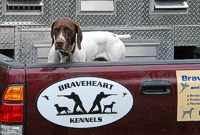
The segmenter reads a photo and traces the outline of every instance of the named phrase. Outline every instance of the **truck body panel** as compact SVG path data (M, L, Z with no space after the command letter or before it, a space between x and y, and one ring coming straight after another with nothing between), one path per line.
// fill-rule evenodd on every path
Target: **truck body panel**
M187 80L198 82L199 68L200 65L198 61L193 60L160 61L138 62L94 62L76 63L54 64L24 64L12 61L12 60L5 56L1 55L0 60L0 72L1 104L12 104L12 102L6 101L3 100L6 88L10 86L21 85L25 87L24 96L24 101L19 103L24 105L23 120L21 123L11 123L1 122L0 125L14 126L19 124L23 125L21 134L35 135L36 134L46 134L50 135L57 134L61 135L66 134L74 135L79 134L83 135L94 134L98 135L103 134L122 134L126 135L133 134L164 134L168 135L175 134L199 134L199 110L198 105L194 105L195 111L190 119L189 114L178 114L178 105L182 105L178 98L181 92L178 89L178 81L184 78L178 78L177 71L184 71L183 75L187 75L187 72L195 71L197 79L187 76ZM103 112L91 113L89 115L89 109L85 108L86 113L80 113L81 109L80 105L76 109L80 112L75 114L73 110L75 100L69 98L69 93L78 93L83 103L84 108L89 104L91 106L95 96L95 91L104 92L109 97L101 100L101 105ZM97 89L97 85L95 81L91 81L95 87L91 87L91 91L87 92L90 84L84 89L84 87L78 87L78 83L70 86L68 84L71 80L75 81L79 79L95 79L104 81L104 84L113 83L114 85L107 86L99 85L102 89ZM78 126L81 122L87 126L83 127L60 125L44 116L41 112L41 108L38 107L38 104L44 104L44 109L46 109L46 115L53 113L54 117L63 119L64 123L74 122ZM52 100L52 97L56 97L54 103L62 103L69 106L69 112L55 113L57 108L47 103ZM59 87L50 91L49 95L41 95L45 92L49 90L49 88L64 82L63 87ZM106 111L104 105L111 102L115 101L113 110L109 111L109 107ZM65 91L68 95L56 94L55 91ZM191 96L195 96L195 92L197 92L198 88L193 92L190 92ZM117 115L124 111L124 108L128 110L121 116ZM114 92L111 86L114 87L121 88ZM103 120L111 119L111 122L103 123ZM75 120L71 119L67 122L67 117L75 118ZM196 94L197 98L190 97L194 100L200 100ZM131 100L126 100L127 95L133 99ZM188 103L192 102L188 94ZM127 101L120 106L118 105L123 101ZM120 95L120 91L124 92L124 96ZM198 115L194 120L193 115ZM122 91L122 87L128 91ZM112 120L115 117L120 117L116 119L112 121ZM82 98L84 94L86 100ZM181 121L177 119L179 115ZM193 103L198 103L198 101L194 101ZM78 89L72 90L73 87ZM83 95L80 94L80 90L81 90ZM42 97L44 100L39 101ZM98 110L97 106L94 110ZM189 84L189 81L184 81ZM183 107L185 104L183 101Z
M174 63L170 65L164 64L159 63L150 65L145 64L123 63L108 64L102 63L88 63L84 64L76 63L71 64L69 63L64 66L56 67L28 67L26 70L27 102L26 134L78 134L86 135L91 134L163 134L184 134L189 133L198 134L199 122L177 122L177 89L176 70L198 70L200 65L200 64L178 64ZM71 128L60 126L49 121L43 118L39 113L36 104L38 96L45 88L61 80L66 79L75 78L77 77L94 77L105 78L119 83L129 89L133 96L134 102L133 106L130 112L125 116L119 120L107 125L99 126L101 127L85 128ZM140 89L141 85L144 81L150 81L152 80L162 80L169 81L172 85L172 91L167 94L158 94L154 93L148 94L143 94ZM91 95L88 95L88 99ZM88 64L89 66L85 66Z

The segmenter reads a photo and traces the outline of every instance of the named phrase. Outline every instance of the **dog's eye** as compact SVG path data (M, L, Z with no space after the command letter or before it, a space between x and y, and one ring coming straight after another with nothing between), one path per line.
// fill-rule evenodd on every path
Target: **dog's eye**
M67 35L70 36L71 35L71 31L67 31Z
M57 27L55 30L54 28L54 33L58 33L59 31L59 29Z
M67 27L63 30L66 32L67 36L70 36L72 31L70 28Z

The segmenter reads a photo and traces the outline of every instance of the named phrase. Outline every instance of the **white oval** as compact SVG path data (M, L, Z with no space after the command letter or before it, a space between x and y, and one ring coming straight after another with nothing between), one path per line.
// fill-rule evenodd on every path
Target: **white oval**
M120 119L126 115L132 108L134 101L132 95L128 89L122 85L116 82L107 79L94 77L78 77L76 78L72 78L60 81L56 83L51 85L42 91L38 97L37 102L37 107L40 114L45 118L51 122L59 125L67 127L80 128L85 128L96 127L106 125L114 122ZM58 105L56 108L56 104Z

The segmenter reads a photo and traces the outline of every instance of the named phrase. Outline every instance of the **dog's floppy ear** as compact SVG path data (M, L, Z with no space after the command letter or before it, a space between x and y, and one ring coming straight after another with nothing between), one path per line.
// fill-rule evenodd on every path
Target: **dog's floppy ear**
M55 23L54 21L51 27L51 34L52 42L52 46L54 44L54 40L53 33L53 28Z
M77 42L77 45L79 50L81 50L81 46L82 38L82 32L79 25L77 23L76 26L77 40L76 38Z

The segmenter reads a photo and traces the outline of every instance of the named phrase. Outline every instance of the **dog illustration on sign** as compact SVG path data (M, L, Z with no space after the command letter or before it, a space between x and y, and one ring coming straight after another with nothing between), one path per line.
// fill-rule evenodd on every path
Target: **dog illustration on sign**
M183 110L182 120L184 118L187 113L190 117L191 119L192 117L191 118L192 114L192 111L195 109L193 107L188 110Z
M108 108L110 108L111 112L109 113L115 113L112 111L114 104L115 104L117 103L113 102L109 105L104 105L104 109L103 113L107 113L104 111Z
M101 104L101 100L108 97L114 95L118 95L116 94L106 94L103 92L101 92L98 94L97 95L93 102L93 104L89 112L86 112L85 108L84 108L81 100L79 96L80 95L78 95L74 92L73 92L69 95L57 95L57 97L65 97L69 99L73 99L75 103L74 108L72 113L69 113L70 109L69 111L68 107L61 107L57 104L54 105L56 108L58 112L57 116L58 115L68 115L72 114L70 115L79 114L102 114L107 113L105 114L112 113L116 113L118 112L113 112L113 107L115 103L116 105L116 102L111 102L111 104L105 105L104 104L104 109L102 113ZM94 110L97 105L98 110L94 111ZM77 111L78 106L81 110L82 111ZM61 114L61 112L62 112L65 111L66 113ZM106 111L109 109L110 109L110 112Z
M66 114L70 114L67 112L70 111L67 107L61 107L57 104L53 105L55 106L58 112L57 116L58 115L62 115L61 112L65 111Z

